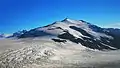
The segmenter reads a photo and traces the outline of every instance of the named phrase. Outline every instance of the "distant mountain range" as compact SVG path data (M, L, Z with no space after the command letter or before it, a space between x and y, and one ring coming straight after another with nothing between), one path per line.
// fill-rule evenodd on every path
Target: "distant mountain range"
M3 38L7 38L13 35L9 34L5 34L1 33L0 35L0 39Z
M40 27L33 29L32 29L28 31L25 30L16 32L11 36L9 36L9 38L14 37L16 37L20 39L20 38L39 37L47 36L51 37L52 36L56 37L60 39L68 40L74 43L78 44L82 44L82 45L93 49L104 50L113 50L120 49L120 29L108 28L102 28L98 26L94 25L83 20L74 20L66 18L67 19L63 19L65 20L55 22L46 26ZM1 38L3 36L1 35L0 35Z
M4 34L0 34L0 38L4 38L5 37Z

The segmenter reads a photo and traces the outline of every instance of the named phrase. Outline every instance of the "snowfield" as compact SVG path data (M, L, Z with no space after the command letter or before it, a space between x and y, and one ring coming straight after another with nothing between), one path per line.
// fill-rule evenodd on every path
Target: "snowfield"
M15 40L11 39L7 40L0 40L0 47L5 46L3 45L9 45L12 47L6 48L4 47L4 51L1 52L0 57L0 68L119 68L120 66L120 50L110 51L104 51L94 50L83 46L79 44L78 44L68 41L65 43L58 43L51 40L47 38L46 39L40 38L35 39L29 38L25 39L23 39ZM9 42L8 44L2 43L3 41L5 42ZM15 45L17 46L21 45L21 47L15 47ZM3 48L0 48L0 49L1 50Z

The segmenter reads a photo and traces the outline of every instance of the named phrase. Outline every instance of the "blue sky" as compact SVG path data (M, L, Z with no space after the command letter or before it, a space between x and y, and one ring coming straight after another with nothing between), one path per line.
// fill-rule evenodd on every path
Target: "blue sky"
M19 30L27 29L27 30L41 26L43 26L52 23L52 22L61 20L67 17L73 19L82 20L80 19L85 20L93 24L95 24L104 27L115 27L115 24L119 24L116 26L119 27L120 26L119 22L120 24L120 0L0 0L0 33L12 33Z

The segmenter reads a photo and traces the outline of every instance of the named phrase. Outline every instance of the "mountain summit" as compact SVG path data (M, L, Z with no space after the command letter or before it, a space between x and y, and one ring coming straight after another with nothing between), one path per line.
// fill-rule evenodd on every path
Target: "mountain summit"
M61 39L68 40L74 43L78 44L82 44L82 45L92 49L104 50L108 49L109 50L113 50L120 49L120 45L119 47L120 41L119 43L120 37L120 29L115 30L117 29L108 28L102 28L95 25L89 23L83 20L74 20L66 18L64 20L55 22L49 25L43 27L39 27L31 30L29 31L27 31L23 32L25 33L19 34L18 38L26 38L33 37L33 38L35 37L39 37L48 36L52 38L53 37L55 37Z

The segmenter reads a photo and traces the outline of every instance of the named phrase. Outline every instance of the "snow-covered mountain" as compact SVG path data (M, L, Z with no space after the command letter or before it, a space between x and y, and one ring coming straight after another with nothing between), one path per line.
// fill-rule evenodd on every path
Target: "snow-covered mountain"
M82 20L74 20L66 18L67 19L61 20L63 21L58 21L46 26L36 28L29 31L24 30L13 33L13 35L9 36L10 39L4 39L0 40L0 68L45 68L106 68L119 68L120 66L120 53L120 45L119 47L120 41L119 43L120 37L120 29L106 28L102 28ZM103 50L108 50L106 51L101 51Z
M51 36L49 37L53 36L58 37L58 38L68 40L74 42L72 43L82 44L84 46L94 49L104 50L105 49L115 50L120 48L119 43L120 45L119 39L120 41L120 29L106 28L102 28L95 25L94 25L82 20L74 20L66 18L67 19L61 20L63 21L58 21L46 26L36 28L29 31L22 32L22 35L21 32L17 33L17 36L15 37L21 38L36 37L47 36ZM16 36L16 33L15 34Z

